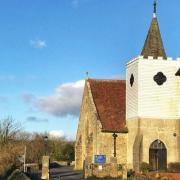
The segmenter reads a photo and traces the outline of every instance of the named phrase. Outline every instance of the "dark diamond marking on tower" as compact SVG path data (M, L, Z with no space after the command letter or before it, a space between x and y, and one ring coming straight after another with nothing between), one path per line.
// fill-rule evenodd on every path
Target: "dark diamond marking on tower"
M134 76L135 75L131 74L130 81L131 88L133 86L134 82Z
M161 72L158 72L154 77L154 81L159 85L163 85L166 81L167 79L165 75Z
M176 73L175 76L180 76L180 67L179 69Z

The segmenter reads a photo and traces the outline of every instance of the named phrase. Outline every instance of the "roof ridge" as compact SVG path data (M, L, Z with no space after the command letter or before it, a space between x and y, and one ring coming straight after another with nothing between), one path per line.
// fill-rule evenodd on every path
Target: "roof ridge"
M116 81L121 82L119 81L124 82L127 80L121 79L123 80L119 79L94 79L88 78L87 81L100 81L104 82L102 81L107 82L118 82Z

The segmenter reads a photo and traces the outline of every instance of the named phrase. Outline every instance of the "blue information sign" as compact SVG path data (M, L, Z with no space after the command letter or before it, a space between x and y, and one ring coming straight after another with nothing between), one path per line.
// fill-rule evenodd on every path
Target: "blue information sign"
M98 164L102 164L106 163L106 155L95 155L95 163Z

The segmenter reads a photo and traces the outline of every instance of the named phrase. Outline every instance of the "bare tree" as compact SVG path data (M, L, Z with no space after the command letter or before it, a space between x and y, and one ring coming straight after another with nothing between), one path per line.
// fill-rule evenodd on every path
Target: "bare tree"
M21 127L19 123L15 122L15 120L14 120L10 117L7 118L2 120L0 120L0 144L6 144L8 141L9 140L15 139L16 135L21 131Z
M16 138L16 137L21 130L21 128L20 124L16 122L16 121L9 117L8 118L1 120L0 121L0 154L1 154L0 158L0 162L3 162L1 163L0 164L0 180L2 175L3 175L10 169L14 166L15 166L19 156L22 155L23 149L23 145L21 141L17 141Z

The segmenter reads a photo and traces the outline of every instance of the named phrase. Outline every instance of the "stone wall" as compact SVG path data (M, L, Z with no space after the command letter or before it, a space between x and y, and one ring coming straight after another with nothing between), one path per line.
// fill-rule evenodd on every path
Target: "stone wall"
M79 123L78 128L76 139L75 150L75 169L83 169L83 162L86 160L88 160L90 164L91 163L93 162L93 155L97 148L97 144L96 142L98 131L101 127L100 121L99 121L97 117L97 113L93 101L88 82L86 82L85 85L84 93L83 98ZM81 143L79 143L79 139L81 139Z
M97 140L97 151L94 153L99 154L106 155L106 162L109 163L111 162L111 158L115 155L113 155L114 151L114 144L113 133L104 133L100 132L98 135ZM116 145L117 163L120 164L126 164L127 158L127 134L123 134L117 133L118 136L116 140Z
M85 171L85 178L94 176L97 177L102 177L100 178L107 177L120 177L127 178L127 171L126 166L121 167L123 168L119 168L120 166L116 163L107 163L102 165L94 164L89 165L91 166L86 166Z
M127 121L129 131L128 136L128 154L127 158L128 168L138 170L136 167L139 167L140 162L145 162L149 163L149 150L151 143L158 139L162 141L165 145L167 150L167 163L180 161L180 140L179 142L180 136L180 129L179 131L180 124L180 120L150 119L136 119L132 120L133 119Z

